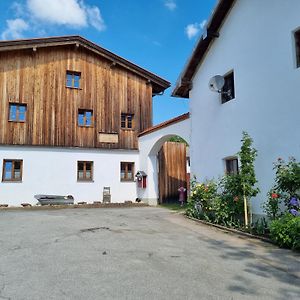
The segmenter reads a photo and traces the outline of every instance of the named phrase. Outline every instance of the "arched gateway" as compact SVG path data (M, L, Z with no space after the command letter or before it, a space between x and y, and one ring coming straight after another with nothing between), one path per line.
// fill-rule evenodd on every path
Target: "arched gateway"
M147 188L138 188L137 194L139 198L151 205L157 205L159 197L158 158L158 154L165 142L170 140L171 137L179 136L189 144L190 142L190 123L189 112L180 116L157 125L146 130L139 135L140 163L140 171L144 172L147 176Z

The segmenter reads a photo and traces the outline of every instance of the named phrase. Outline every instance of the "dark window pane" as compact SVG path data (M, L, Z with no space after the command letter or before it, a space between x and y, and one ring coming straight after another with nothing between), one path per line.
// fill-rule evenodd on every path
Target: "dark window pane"
M225 103L235 98L234 81L234 74L232 71L231 73L224 77L225 81L224 88L223 86L222 93L222 103Z
M84 163L80 162L78 162L78 170L83 170L84 168Z
M21 168L21 162L19 161L15 161L14 164L14 169L16 170L20 170Z
M87 162L86 165L86 170L91 170L92 168L92 163Z

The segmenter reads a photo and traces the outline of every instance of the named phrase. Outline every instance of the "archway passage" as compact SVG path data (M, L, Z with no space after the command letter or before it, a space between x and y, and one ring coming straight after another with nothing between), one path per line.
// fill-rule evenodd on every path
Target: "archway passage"
M168 167L163 168L159 163L159 156L162 157L165 153L165 149L162 153L161 150L165 142L170 142L170 139L181 137L187 144L190 143L190 124L189 113L187 113L152 127L143 132L139 136L140 162L140 170L147 174L147 189L138 189L138 197L143 201L151 205L157 205L161 199L160 194L164 195L165 191L160 191L159 185L168 185L172 187L166 189L172 191L171 197L161 196L165 199L171 200L178 202L178 189L182 183L181 177L179 175L179 180L175 180L170 183L170 179L173 175L168 171ZM176 168L176 161L179 160L178 155L170 154L171 155L164 160L170 168ZM166 178L159 183L160 174L164 172ZM175 196L175 185L177 190L177 196ZM182 155L182 160L186 161L186 156L185 159ZM183 149L180 153L184 154ZM187 184L190 180L186 180Z
M184 188L186 192L184 194L184 200L186 200L189 184L188 164L189 158L187 155L187 146L186 142L175 142L171 140L164 143L159 152L158 153L158 176L159 204L172 203L178 203L179 199L179 189Z

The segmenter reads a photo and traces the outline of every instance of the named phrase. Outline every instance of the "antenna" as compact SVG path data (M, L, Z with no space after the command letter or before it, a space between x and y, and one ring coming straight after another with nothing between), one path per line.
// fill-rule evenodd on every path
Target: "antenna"
M212 77L209 82L209 87L211 91L215 92L222 93L222 90L225 84L225 80L223 76L219 75L215 75L217 76Z

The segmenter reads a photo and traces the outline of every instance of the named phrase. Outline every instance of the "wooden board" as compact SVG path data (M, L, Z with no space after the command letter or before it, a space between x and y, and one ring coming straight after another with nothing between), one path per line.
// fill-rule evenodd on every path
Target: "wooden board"
M112 66L110 62L80 47L67 46L48 48L38 48L37 51L25 50L0 53L0 144L4 144L76 147L138 149L137 134L152 126L152 86L143 78L121 67ZM25 123L8 122L9 103L27 103L27 117ZM78 127L77 122L78 109L93 109L93 126L87 127ZM81 84L80 89L66 88L66 70L81 72ZM133 113L135 129L125 130L120 128L121 113ZM119 138L117 143L103 143L99 141L99 132L108 133L118 133Z
M182 143L170 142L166 142L161 149L158 154L159 168L159 202L162 203L174 202L179 203L178 196L178 189L182 186L187 189L187 179L186 156L186 145Z

